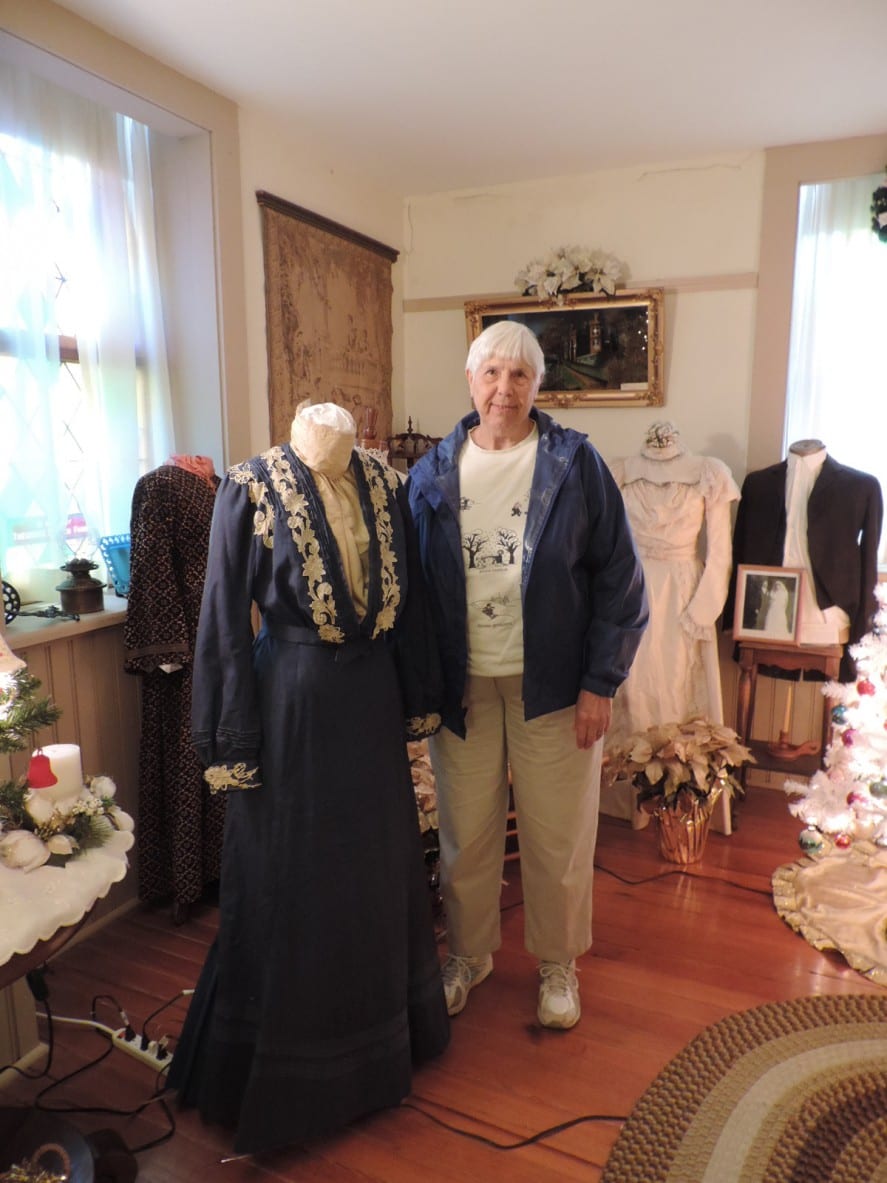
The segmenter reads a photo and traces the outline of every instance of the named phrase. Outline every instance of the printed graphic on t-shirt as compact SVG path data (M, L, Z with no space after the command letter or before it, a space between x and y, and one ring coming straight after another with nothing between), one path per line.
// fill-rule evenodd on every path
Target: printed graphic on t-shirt
M505 452L487 452L469 444L460 457L460 532L466 578L468 659L469 673L481 676L506 676L518 673L523 669L523 625L521 586L524 539L536 453L537 436L535 430L527 440Z
M520 567L524 517L528 510L529 492L508 507L497 506L497 519L506 511L509 517L492 529L472 528L472 517L487 517L487 512L491 507L489 501L483 505L463 498L462 515L462 542L470 595L470 609L479 615L475 617L476 628L511 628L520 620ZM511 525L510 518L517 518L516 528Z
M462 544L465 555L466 567L470 570L494 569L515 564L521 544L521 537L511 528L498 528L491 532L476 530L465 531L463 526Z
M478 627L511 626L516 619L513 605L507 595L495 595L490 598L472 601L471 608L486 619L478 621Z

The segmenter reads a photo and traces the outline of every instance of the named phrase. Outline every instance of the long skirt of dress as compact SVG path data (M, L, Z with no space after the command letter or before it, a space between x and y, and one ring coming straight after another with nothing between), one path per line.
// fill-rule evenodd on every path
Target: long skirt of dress
M198 902L208 885L219 880L226 800L223 795L211 796L203 779L203 770L190 738L191 688L190 670L184 669L167 673L157 670L141 676L142 724L139 763L138 887L140 900L151 904L171 899L173 905Z
M613 720L608 737L608 746L655 724L679 722L698 714L718 723L724 721L716 633L713 625L705 630L706 636L690 637L679 621L698 586L702 565L696 558L663 560L641 555L650 606L650 623L642 639L628 678L619 689L613 703Z
M219 935L203 969L169 1073L184 1105L197 1105L205 1118L236 1126L235 1151L250 1154L331 1132L363 1114L399 1103L411 1090L412 1065L443 1051L449 1036L414 797L402 727L402 703L393 663L384 646L353 656L353 649L288 643L261 633L256 645L256 668L262 692L262 788L229 794L223 853Z

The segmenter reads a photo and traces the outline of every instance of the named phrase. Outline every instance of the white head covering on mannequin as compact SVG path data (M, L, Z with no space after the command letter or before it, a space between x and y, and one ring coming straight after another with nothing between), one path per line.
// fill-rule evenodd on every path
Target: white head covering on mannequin
M648 458L656 460L667 460L683 454L687 450L680 437L680 433L674 424L669 421L656 421L649 427L641 453Z
M309 468L333 479L342 476L350 464L351 454L356 442L356 424L351 414L345 408L333 403L312 404L305 402L298 406L291 428L291 445L298 455Z

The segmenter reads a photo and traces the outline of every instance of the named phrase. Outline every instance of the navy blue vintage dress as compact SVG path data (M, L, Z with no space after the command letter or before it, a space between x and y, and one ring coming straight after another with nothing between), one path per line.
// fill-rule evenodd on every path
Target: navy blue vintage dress
M370 542L367 612L362 621L355 610L336 542L311 473L287 444L228 470L217 494L194 668L194 736L211 787L229 791L223 854L219 932L192 1000L168 1079L184 1105L197 1105L205 1118L236 1126L234 1150L251 1154L329 1132L363 1114L398 1103L411 1089L411 1065L443 1051L449 1035L405 740L437 730L440 682L406 501L396 474L362 451L353 451L351 465ZM261 630L253 640L254 603L261 614Z

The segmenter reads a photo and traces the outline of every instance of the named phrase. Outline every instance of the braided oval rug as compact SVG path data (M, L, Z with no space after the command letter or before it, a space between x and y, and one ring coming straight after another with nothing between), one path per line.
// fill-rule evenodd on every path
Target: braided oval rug
M887 993L880 995L836 995L773 1003L729 1016L695 1037L664 1069L638 1101L610 1153L600 1183L887 1183Z

